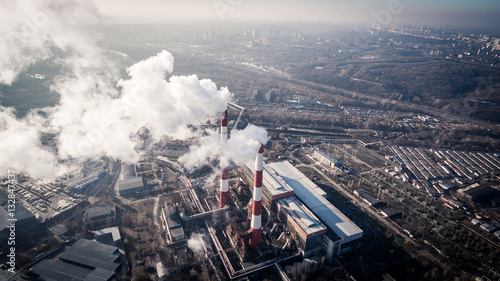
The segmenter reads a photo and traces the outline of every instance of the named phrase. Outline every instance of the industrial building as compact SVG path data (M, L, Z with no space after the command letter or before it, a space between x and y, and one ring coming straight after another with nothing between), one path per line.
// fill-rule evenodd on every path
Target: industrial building
M118 248L93 241L81 238L72 246L61 255L58 260L48 259L43 260L34 266L28 273L36 280L84 280L105 281L114 279L119 280L121 277L121 270L123 266L122 260L122 256Z
M382 210L381 213L383 216L389 218L395 216L400 213L395 209L393 208L386 208Z
M170 243L173 243L181 241L185 239L185 233L183 228L176 217L176 210L175 206L166 204L162 209L161 214L161 220L162 222Z
M341 170L343 165L341 162L334 158L330 156L324 152L318 149L315 149L313 155L313 156L324 164L328 166L333 169L334 168L340 170Z
M68 185L69 189L75 190L76 192L81 193L85 191L86 189L105 177L107 173L105 170L101 170L96 173L94 173L83 178L79 180L75 181Z
M363 189L358 189L353 191L353 193L358 196L366 203L371 206L375 206L381 203L381 201L374 197L365 190Z
M88 228L95 228L99 226L102 226L109 223L114 224L116 220L116 208L115 204L111 203L103 206L99 206L91 207L85 210L84 217L84 221Z
M299 239L299 243L306 253L309 251L319 248L322 244L322 235L327 232L327 228L306 206L295 197L293 196L277 200L278 218L286 225L288 230L296 234Z
M145 187L144 182L142 177L134 177L130 178L121 180L118 182L119 192L120 196L127 197L139 196L140 195L145 191Z
M289 230L298 234L300 239L299 243L305 252L323 247L327 254L327 260L331 261L334 256L338 256L357 248L364 231L351 221L326 199L327 194L297 169L287 161L266 164L263 168L263 186L262 191L263 205L278 214L279 218L287 224ZM247 162L242 169L247 181L252 182L253 178L252 173L255 165L251 162Z
M327 257L330 261L332 255L341 255L350 251L358 247L360 243L358 239L362 237L363 231L334 206L325 198L325 192L287 161L268 164L275 172L294 190L296 196L316 215L321 219L330 230L324 237L329 240L326 248Z
M290 196L294 195L293 189L281 178L272 170L266 165L264 165L263 170L263 180L262 201L265 207L266 207L273 211L276 211L276 204L272 205L271 203L282 198L290 197ZM253 182L254 176L254 165L253 161L249 161L245 163L244 169L242 169L247 181Z
M37 220L36 216L23 206L20 204L16 204L14 213L16 221L15 223L16 243L20 244L24 240L36 234L39 224L39 220ZM6 205L0 208L0 241L6 241L10 234L10 229L7 227L10 222L8 220L10 218L8 211L8 206ZM4 247L8 247L7 243L3 243L0 246L0 250Z
M109 245L117 247L121 247L121 236L119 230L117 226L108 228L98 230L94 232L95 240L98 242Z
M137 173L136 168L134 164L122 164L121 168L122 170L123 179L128 179L137 177Z

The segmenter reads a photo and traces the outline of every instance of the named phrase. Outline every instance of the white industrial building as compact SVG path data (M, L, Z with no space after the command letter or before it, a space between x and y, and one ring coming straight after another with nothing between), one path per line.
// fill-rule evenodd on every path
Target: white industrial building
M277 213L280 218L287 226L289 230L297 233L300 240L299 243L306 253L322 247L326 252L327 261L331 261L334 256L342 255L358 248L363 231L327 200L327 193L325 192L287 161L264 164L263 177L263 203ZM244 165L243 170L245 176L249 182L253 182L254 163L250 161Z
M317 158L320 161L324 164L332 168L337 168L335 169L341 170L343 165L341 162L334 158L330 156L324 152L318 149L315 149L313 155L313 157Z
M324 191L322 190L302 173L287 161L268 164L268 165L274 171L293 189L296 196L332 231L325 235L324 246L327 253L327 258L330 260L333 255L338 256L350 251L359 246L359 240L363 234L362 230L327 200L324 196Z

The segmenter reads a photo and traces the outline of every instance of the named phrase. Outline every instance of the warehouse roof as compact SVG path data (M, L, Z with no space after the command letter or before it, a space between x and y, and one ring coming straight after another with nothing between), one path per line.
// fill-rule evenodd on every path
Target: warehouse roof
M96 240L98 240L102 238L104 236L111 235L112 241L113 242L118 242L121 240L121 236L118 227L114 226L116 227L112 227L99 230L95 231L95 236Z
M132 178L126 179L119 181L119 188L120 192L125 192L130 190L130 191L135 189L142 190L144 189L144 185L142 177L136 177Z
M97 242L85 239L80 239L60 256L60 260L67 261L93 268L99 268L113 272L116 271L120 264L115 262L119 257L118 253L118 248Z
M59 260L43 260L33 267L30 272L36 275L41 279L48 281L70 280L75 281L103 281L110 280L122 263L114 263L120 257L116 253L119 248L110 246L97 242L84 239L80 239L72 246L62 254Z
M346 242L348 242L362 237L363 231L327 200L323 196L324 191L322 190L297 169L287 161L282 162L277 162L269 164L269 167L275 171L294 191L296 196L309 208L330 228L340 237Z
M93 270L75 265L59 260L50 260L46 259L41 261L31 269L31 272L43 278L43 280L49 281L68 280L83 281Z
M15 213L15 218L17 221L17 225L23 224L25 220L28 221L30 221L36 219L35 215L22 205L18 203L16 205L15 203L15 208L14 215ZM5 205L3 208L6 214L7 212L8 214L8 205Z
M136 173L135 166L134 164L122 164L122 172L124 179L127 179L136 177Z
M115 204L111 203L106 205L101 206L97 206L91 207L85 210L85 215L87 218L91 218L105 216L114 216L115 214Z

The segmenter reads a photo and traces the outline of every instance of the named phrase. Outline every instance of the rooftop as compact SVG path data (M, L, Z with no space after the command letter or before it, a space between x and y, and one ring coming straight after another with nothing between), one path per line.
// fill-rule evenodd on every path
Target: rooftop
M121 192L137 189L144 189L144 185L142 177L136 177L132 178L121 180L119 182L118 181L120 193Z
M114 226L116 227L112 227L99 230L95 231L95 234L96 240L100 238L101 236L111 234L112 240L112 242L117 242L121 240L121 236L118 227Z
M316 215L345 242L348 242L362 237L363 231L355 224L327 200L323 197L324 191L321 189L287 161L270 163L268 166L272 169L294 190L295 194Z
M16 223L17 226L20 226L28 222L36 219L35 215L27 209L22 205L20 204L16 204L14 213L15 215ZM8 215L8 205L6 205L2 208L0 208L1 209L0 214L0 231L4 229L7 223Z
M135 165L133 164L122 164L122 172L124 179L127 179L136 177Z
M277 200L278 204L282 207L301 229L307 237L323 233L326 233L327 230L325 226L307 207L294 196Z
M60 256L61 260L75 263L84 266L94 268L99 268L110 271L115 272L121 264L115 262L119 257L118 251L118 247L111 246L82 238L80 239Z
M53 281L69 280L76 281L103 281L110 280L122 263L114 263L120 257L114 253L118 251L118 248L85 239L80 239L66 251L61 256L59 260L51 260L47 259L43 260L33 267L30 272L38 276L40 280Z
M91 207L85 210L85 215L87 218L91 218L103 216L114 216L115 214L115 205L113 204L106 204L108 205Z
M275 200L293 195L294 192L292 188L281 178L271 169L266 165L264 165L263 174L263 186L266 191L270 194L273 200ZM254 161L249 161L245 163L246 167L252 171L254 171Z

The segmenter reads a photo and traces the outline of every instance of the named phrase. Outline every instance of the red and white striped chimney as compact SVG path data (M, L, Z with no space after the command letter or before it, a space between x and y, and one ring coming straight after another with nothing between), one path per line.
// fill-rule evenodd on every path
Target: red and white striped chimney
M221 156L221 171L220 192L220 203L219 207L222 208L227 204L229 203L229 195L228 172L228 168L222 166L223 164L223 156ZM228 123L227 110L223 112L222 111L221 128L221 140L223 143L227 143L228 135L228 131L227 127Z
M261 225L262 223L261 218L262 202L262 187L263 165L263 157L264 147L261 143L261 146L256 157L255 162L255 174L253 196L253 203L251 225L252 233L250 241L250 245L252 249L256 249L258 244L262 243Z

